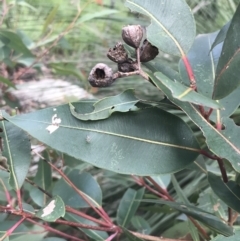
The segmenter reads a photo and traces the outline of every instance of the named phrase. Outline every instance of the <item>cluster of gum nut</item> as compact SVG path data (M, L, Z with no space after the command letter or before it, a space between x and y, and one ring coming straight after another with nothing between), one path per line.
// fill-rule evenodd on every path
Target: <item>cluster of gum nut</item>
M140 62L147 62L155 58L159 54L158 48L154 46L146 39L142 42L144 32L143 28L139 25L130 25L122 28L122 38L126 44L134 48L136 52L139 51L139 59L135 60L128 57L128 54L121 42L118 42L112 49L110 48L107 54L107 57L118 65L118 73L129 73L134 72L139 70ZM89 75L88 79L91 86L96 87L107 87L111 85L120 75L114 75L112 69L104 63L97 63L92 69Z

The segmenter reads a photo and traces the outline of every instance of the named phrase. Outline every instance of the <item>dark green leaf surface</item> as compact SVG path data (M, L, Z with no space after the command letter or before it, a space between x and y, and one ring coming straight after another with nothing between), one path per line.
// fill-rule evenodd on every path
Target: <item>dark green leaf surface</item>
M16 33L3 29L1 29L0 32L0 39L3 43L19 53L21 53L28 56L33 56L33 55L30 50L26 47L21 39Z
M119 205L117 212L117 222L120 226L125 227L126 227L131 220L132 218L135 214L139 206L144 193L145 189L143 188L137 191L133 190L134 189L129 188L125 193L122 198Z
M222 48L222 44L220 44L210 51L211 46L218 32L213 33L205 34L198 35L195 40L187 56L191 64L192 69L193 69L197 84L198 92L209 98L212 98L213 88L215 76L215 72L221 52ZM219 104L224 108L217 111L214 109L210 117L210 119L215 122L217 114L221 118L225 117L229 117L240 104L240 98L237 97L240 95L240 88L238 88L223 99L219 100ZM179 70L181 78L186 85L190 85L189 84L188 76L184 64L180 59L179 66Z
M45 207L41 209L37 212L36 216L41 219L48 222L53 222L57 220L58 218L63 217L64 217L65 213L65 207L64 203L60 197L58 196L54 196L56 197L52 198L46 206L47 207Z
M218 233L222 234L225 236L231 236L233 233L233 228L229 226L220 219L218 218L214 215L198 208L192 205L188 205L169 201L161 200L153 200L149 199L144 200L143 198L142 202L157 203L167 205L172 208L177 210L189 216L190 216L204 224L206 226Z
M234 235L230 237L225 237L221 235L219 235L212 239L212 241L239 241L240 234L240 230L235 230L234 233Z
M192 103L208 107L215 109L220 109L221 107L221 105L215 101L196 92L191 88L181 84L180 82L170 80L167 76L164 75L160 72L156 72L155 75L162 83L164 85L171 91L173 97L181 101L189 102Z
M221 55L218 63L215 80L214 86L213 99L222 99L236 89L240 84L240 70L239 66L240 58L240 49L239 45L240 39L240 5L239 5L234 15L228 30L223 46Z
M135 12L138 12L145 15L149 17L151 21L151 25L147 26L147 37L150 42L159 49L165 52L170 54L179 56L183 56L187 53L191 46L194 40L195 36L195 22L189 7L184 0L153 0L149 1L141 0L126 0L125 5Z
M108 234L107 233L103 231L93 230L89 229L79 228L81 230L88 236L94 240L103 241L104 241L108 238ZM81 223L93 226L98 226L97 224L89 220L83 218L79 216L75 215L71 213L66 213L64 217L66 220L73 221L79 223Z
M222 177L217 176L212 173L209 172L208 175L208 180L211 187L215 194L227 205L233 209L238 212L240 212L240 187L237 183L233 181L229 181L228 183L224 183L221 178Z
M206 138L206 142L210 150L218 156L225 158L230 161L236 171L240 172L240 166L239 162L240 154L240 146L239 142L240 130L231 119L228 118L222 119L222 122L225 127L225 130L219 131L211 124L204 118L195 106L189 103L185 102L181 102L173 98L170 92L158 79L151 75L151 77L156 86L164 92L168 97L172 101L182 109L190 118L202 131Z
M43 189L47 191L48 191L52 184L52 174L50 165L45 162L46 161L40 160L38 166L38 170L36 175L34 178L34 183L36 184ZM47 195L35 187L33 187L30 191L30 196L35 203L41 207L45 206L47 202Z
M132 241L142 241L144 240L137 237L126 229L124 228L122 228L122 230L124 234L124 236L128 237L127 238L127 240Z
M75 107L70 102L70 110L73 116L81 120L99 120L108 118L112 113L117 112L122 112L135 111L139 109L135 106L138 101L139 101L134 95L134 91L133 89L129 89L116 96L107 97L100 100L95 103L94 104L94 111L89 113L78 113L75 111Z
M146 234L150 234L151 230L151 228L148 222L141 216L135 216L131 219L131 223L133 226L137 231L138 232Z
M216 46L224 41L228 30L231 23L231 21L228 22L228 23L224 25L218 33L213 43L212 44L210 51L213 51L211 50L215 48L215 46Z
M92 203L98 206L102 204L102 194L101 189L99 185L96 181L90 174L85 172L81 173L76 169L75 169L71 171L68 170L67 176L72 183L84 194L86 198L92 201ZM61 197L65 204L70 206L74 208L85 208L90 206L79 196L79 194L72 188L62 179L60 179L55 185L53 188L53 195L57 195Z
M227 220L228 217L227 210L228 209L226 204L218 197L215 194L210 187L209 188L200 193L198 200L198 207L208 212L215 213L216 216L224 220Z
M27 175L31 160L31 148L29 139L26 133L21 129L9 122L5 121L1 121L0 126L3 132L3 154L7 159L7 163L9 167L10 172L10 176L9 183L15 190L19 190L24 182Z
M179 118L171 114L157 108L152 108L143 110L136 112L120 113L116 113L108 119L100 121L80 121L71 115L68 104L54 108L50 108L19 116L11 117L6 114L3 115L8 120L26 131L35 138L55 149L99 167L121 173L140 175L148 175L161 174L175 172L182 169L193 162L198 155L199 150L199 146L192 132L186 124ZM86 102L81 102L74 104L77 111L84 109L86 112L93 107ZM50 134L47 130L48 127L57 128Z

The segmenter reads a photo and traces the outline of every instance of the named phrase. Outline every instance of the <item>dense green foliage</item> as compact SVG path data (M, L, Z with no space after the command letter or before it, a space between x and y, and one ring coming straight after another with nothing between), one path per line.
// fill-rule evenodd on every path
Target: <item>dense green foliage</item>
M166 240L177 239L194 240L235 241L239 239L240 188L239 183L240 164L239 119L240 89L239 56L240 28L239 20L240 6L237 1L230 0L221 6L221 1L213 1L210 7L200 5L205 1L166 0L86 1L64 1L54 0L46 2L30 1L3 1L0 35L1 84L3 101L0 117L1 158L0 181L0 240L28 239L51 240ZM8 97L8 88L19 88L20 68L24 71L35 69L44 75L44 68L51 70L53 75L64 76L71 82L77 81L88 90L106 96L102 99L82 100L23 114L16 114L12 107L16 104ZM128 56L123 62L111 61L105 57L108 49L113 53L118 45L114 46L121 38L122 26L138 24L147 28L144 36L149 42L143 41L132 48L124 44L121 51ZM128 37L134 43L144 29L138 26L124 29L123 40ZM91 88L87 80L91 69L92 86L98 86L102 81L107 88ZM151 61L142 61L144 53ZM207 23L201 25L201 18ZM109 75L106 79L106 72L110 69ZM224 11L224 18L219 18ZM159 54L155 59L156 49Z

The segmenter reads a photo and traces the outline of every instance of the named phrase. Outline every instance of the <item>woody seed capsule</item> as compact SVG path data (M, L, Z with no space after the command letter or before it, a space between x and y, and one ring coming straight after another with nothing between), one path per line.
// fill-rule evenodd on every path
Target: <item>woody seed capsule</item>
M141 26L139 25L128 25L130 26L123 27L122 30L122 37L126 44L127 44L132 47L137 48L140 46L141 41L143 37L143 30Z
M157 56L159 52L157 47L153 46L146 38L143 42L143 44L140 49L140 62L147 62L152 60Z
M93 67L89 75L88 79L91 86L96 87L105 87L110 86L113 82L114 81L112 75L113 77L113 73L111 68L105 64L101 63L99 63Z

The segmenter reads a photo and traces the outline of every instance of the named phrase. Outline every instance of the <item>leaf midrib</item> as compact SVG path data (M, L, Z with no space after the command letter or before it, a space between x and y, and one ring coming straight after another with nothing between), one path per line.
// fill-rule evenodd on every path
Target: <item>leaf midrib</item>
M167 143L157 141L153 141L148 139L138 138L139 137L129 136L125 135L111 132L104 131L93 129L77 127L68 126L64 125L60 125L58 126L64 128L75 129L85 131L89 131L99 133L113 136L120 137L133 140L140 141L147 143L153 144L170 147L196 152L198 152L198 153L202 150L195 148L178 145ZM15 120L26 121L30 122L28 121L36 122L44 124L52 125L52 123L43 121L33 120L26 119L14 118ZM11 121L11 118L9 118L9 121ZM13 122L13 124L17 125L17 124ZM57 129L56 131L58 131ZM50 133L49 135L51 135Z

